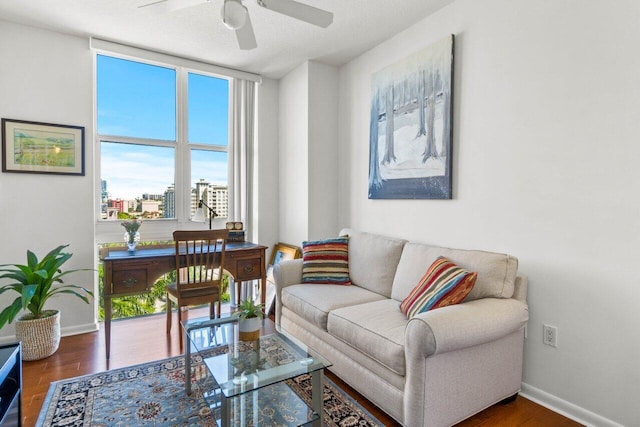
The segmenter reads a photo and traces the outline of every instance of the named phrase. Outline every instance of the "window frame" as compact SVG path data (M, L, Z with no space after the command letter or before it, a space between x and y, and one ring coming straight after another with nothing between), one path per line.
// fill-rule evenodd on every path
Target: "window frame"
M119 221L102 219L101 214L101 183L102 179L101 148L102 142L120 143L175 148L174 167L174 179L176 211L175 218L162 218L146 221L141 230L142 240L171 240L172 232L177 229L202 229L206 224L191 221L191 149L227 153L227 187L230 192L230 185L234 172L231 159L232 143L232 132L234 104L234 78L196 67L175 64L108 51L94 50L94 128L95 154L94 158L95 184L94 206L96 227L95 232L97 243L122 242L123 232ZM98 55L106 56L175 70L176 100L176 131L175 140L163 140L102 134L98 133L98 96L97 89ZM227 146L193 142L188 140L188 77L190 73L226 80L228 85ZM214 228L223 228L227 218L214 218ZM233 205L228 203L228 218L233 216ZM229 193L229 201L234 196Z

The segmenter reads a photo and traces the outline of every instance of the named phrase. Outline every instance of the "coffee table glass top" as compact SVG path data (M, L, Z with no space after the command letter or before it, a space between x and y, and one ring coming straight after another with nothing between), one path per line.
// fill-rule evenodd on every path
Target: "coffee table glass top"
M233 397L299 376L321 370L332 365L326 359L309 349L303 344L280 331L262 336L256 341L240 341L237 320L231 316L224 316L216 319L200 318L183 322L183 327L188 333L191 352L196 352L200 355L207 370L225 397ZM272 322L266 318L265 322Z

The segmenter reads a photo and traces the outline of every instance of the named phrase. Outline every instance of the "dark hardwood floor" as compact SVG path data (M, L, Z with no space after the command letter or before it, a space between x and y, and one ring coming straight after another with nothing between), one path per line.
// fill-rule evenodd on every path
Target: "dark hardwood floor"
M62 338L59 350L49 358L37 361L23 363L23 426L28 427L36 425L37 418L48 390L50 382L73 377L180 355L176 325L169 336L165 334L165 315L155 315L136 319L113 321L112 326L111 359L107 362L105 358L105 340L103 331L71 336ZM495 405L459 424L459 426L507 427L524 426L530 427L539 426L551 427L578 426L581 425L519 396L514 403ZM374 406L329 371L327 375L387 426L398 426L396 422ZM206 309L191 310L192 317L206 315Z

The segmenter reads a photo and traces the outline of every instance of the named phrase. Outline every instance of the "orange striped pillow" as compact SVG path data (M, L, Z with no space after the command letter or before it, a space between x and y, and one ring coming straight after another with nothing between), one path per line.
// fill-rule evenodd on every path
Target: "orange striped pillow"
M464 300L475 284L477 277L477 272L469 272L462 268L456 265L445 257L439 257L429 268L417 285L403 301L401 304L400 309L409 319L420 313L441 307L457 304Z

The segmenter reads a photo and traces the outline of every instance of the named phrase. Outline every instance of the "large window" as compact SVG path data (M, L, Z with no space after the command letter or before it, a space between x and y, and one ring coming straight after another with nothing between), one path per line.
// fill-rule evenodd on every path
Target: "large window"
M200 199L213 209L219 218L229 216L228 193L229 161L228 157L229 137L229 80L179 67L171 67L145 63L99 54L97 58L97 129L99 145L100 219L107 221L136 217L146 219L170 219L185 223L193 215Z

